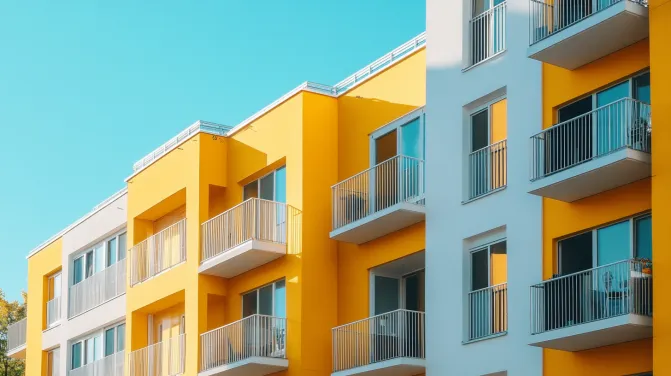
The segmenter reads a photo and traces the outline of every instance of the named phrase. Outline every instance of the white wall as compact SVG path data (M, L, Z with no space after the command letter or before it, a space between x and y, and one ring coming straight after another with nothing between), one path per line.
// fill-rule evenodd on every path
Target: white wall
M99 209L63 235L62 274L62 317L59 330L60 356L60 375L66 375L70 367L70 351L69 346L70 340L82 337L84 335L101 329L125 318L125 305L126 299L125 294L117 297L101 305L79 315L68 319L69 297L69 289L72 284L72 256L94 245L108 237L125 229L127 218L127 194L122 194L118 198Z
M470 14L470 0L427 0L427 101L426 111L427 177L426 263L427 325L427 376L448 375L477 376L502 372L512 376L542 376L542 350L530 346L529 320L530 314L529 287L541 280L542 260L541 198L528 194L529 178L529 137L541 129L541 64L526 56L529 38L528 0L507 0L506 53L462 73L465 57L463 45L468 39L468 21ZM503 229L507 237L508 261L508 335L463 345L467 310L466 292L470 289L468 249L473 237L494 229ZM464 190L463 173L468 152L467 105L498 90L507 96L508 167L507 172L507 189L462 205Z

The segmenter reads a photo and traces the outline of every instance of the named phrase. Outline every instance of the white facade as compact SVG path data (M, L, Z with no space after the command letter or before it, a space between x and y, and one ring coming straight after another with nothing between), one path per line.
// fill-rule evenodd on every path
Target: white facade
M79 257L82 253L103 243L102 251L107 255L107 242L114 237L117 244L117 255L127 245L118 243L119 235L125 233L127 217L127 195L125 189L106 200L86 216L67 229L62 236L63 247L61 281L61 314L59 324L44 331L43 336L43 350L60 349L57 353L60 359L53 362L59 366L59 375L68 375L71 368L71 344L87 336L98 332L102 333L104 329L124 321L126 300L125 295L126 277L114 282L114 287L119 286L121 290L107 295L112 297L73 315L70 308L70 292L74 283L73 268L75 258ZM126 269L126 260L115 260L116 267ZM109 281L103 281L102 290L109 289ZM95 294L91 291L84 291L83 295L88 298ZM107 261L103 267L108 268Z
M471 48L470 36L472 13L472 0L427 0L427 92L426 151L427 155L426 258L427 352L427 376L455 375L464 376L497 375L533 376L542 375L542 350L530 346L530 286L542 279L542 202L540 197L529 194L529 137L540 130L542 117L541 63L527 57L529 42L529 0L507 0L504 9L488 27L506 31L504 36L496 35L498 47L505 43L505 49L491 58L470 67ZM501 239L507 240L507 332L470 342L467 335L469 312L468 293L471 289L471 249ZM507 98L507 186L473 200L467 195L469 178L468 156L471 151L471 116L476 110L498 98Z

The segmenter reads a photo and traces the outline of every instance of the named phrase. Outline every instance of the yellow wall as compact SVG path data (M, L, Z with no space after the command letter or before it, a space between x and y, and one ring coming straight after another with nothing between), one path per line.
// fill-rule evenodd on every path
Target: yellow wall
M654 375L668 374L671 367L671 331L671 303L664 292L671 282L666 280L671 278L671 255L665 250L669 247L667 239L671 226L671 213L667 209L671 207L671 197L668 192L671 185L671 151L667 141L671 139L671 130L669 122L671 115L671 103L668 89L671 85L671 72L669 65L671 54L669 47L669 25L671 25L671 4L665 0L651 0L649 4L651 79L651 99L653 111L654 135L652 139L652 195L653 215L652 230L654 269L653 287L654 313L653 319Z
M571 203L566 203L550 199L543 199L543 277L549 279L556 270L556 247L557 239L607 224L651 209L651 179L647 179ZM543 127L547 128L556 122L556 108L573 101L643 70L649 66L648 41L644 40L636 44L575 70L571 71L546 64L543 67ZM580 352L567 352L552 350L544 350L544 372L545 376L562 375L586 376L591 375L618 376L649 371L652 363L651 340L643 340ZM653 220L653 226L659 222L655 213ZM655 304L655 315L659 314Z
M26 376L40 376L46 373L46 353L42 351L42 336L43 330L46 326L46 304L48 300L48 277L61 269L62 255L62 239L59 238L28 259L28 308L26 347ZM63 308L68 306L61 303Z

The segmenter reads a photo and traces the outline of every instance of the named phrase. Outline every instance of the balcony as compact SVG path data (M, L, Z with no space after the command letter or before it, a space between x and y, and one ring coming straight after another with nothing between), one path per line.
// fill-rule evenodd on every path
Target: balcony
M288 216L286 204L254 198L252 198L202 224L202 261L199 269L200 273L228 278L233 277L279 258L286 254Z
M124 376L125 352L121 351L77 368L69 371L68 376Z
M470 51L468 65L467 69L483 62L505 51L506 47L506 1L495 6L474 17L469 21L470 43Z
M530 0L530 45L527 56L537 60L571 70L596 60L635 43L648 37L648 15L647 0Z
M178 222L148 238L131 248L130 253L131 279L130 284L132 286L145 281L185 261L186 259L186 218Z
M332 204L333 212L331 238L340 241L361 244L407 227L425 220L424 160L398 155L333 186L332 191Z
M47 302L46 307L46 319L47 329L56 326L60 322L61 314L61 302L60 295Z
M364 375L373 376L382 375L409 376L426 373L425 348L425 313L400 309L334 328L332 332L333 346L333 376Z
M262 315L252 315L233 323L205 333L201 334L201 369L200 376L230 375L260 376L273 374L287 369L289 364L286 353L287 339L287 323L285 318L281 318Z
M493 337L507 333L507 314L508 316L507 307L508 303L507 296L507 283L503 283L474 291L468 293L469 311L468 336L467 342L471 342Z
M531 302L532 346L568 351L579 351L652 337L652 264L646 261L626 260L545 281L531 287Z
M129 354L129 376L169 376L180 375L184 373L186 348L185 343L185 333L162 341L138 350L134 351Z
M69 296L69 318L76 316L100 305L126 292L126 260L121 260L77 284L70 287Z
M7 331L7 356L16 359L25 359L26 351L27 318L25 318L8 326Z
M532 164L531 169L531 193L541 196L567 202L571 202L637 181L651 176L651 128L650 105L630 98L624 98L549 128L531 137Z
M507 140L502 140L473 152L469 154L468 160L469 166L469 190L467 196L467 201L469 201L496 191L505 188L507 184Z

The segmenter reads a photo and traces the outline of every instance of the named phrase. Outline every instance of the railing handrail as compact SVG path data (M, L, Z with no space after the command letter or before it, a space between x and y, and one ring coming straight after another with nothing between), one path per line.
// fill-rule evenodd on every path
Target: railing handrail
M390 311L385 313L379 314L362 319L345 324L337 326L332 328L332 331L337 329L344 328L351 325L375 319L383 316L388 315L394 314L400 312L407 312L414 313L425 314L425 311L419 311L404 309L395 309L397 310Z
M129 352L129 356L141 352L139 351L144 351L153 347L155 347L175 341L181 339L185 338L186 333L183 333L176 336L168 338L158 342L146 346Z
M401 154L398 154L385 160L356 174L349 177L331 186L332 189L336 188L339 185L357 177L365 174L384 164L389 162L395 159L405 158L419 162L424 162L424 160L419 158L409 156Z
M588 112L575 117L553 125L531 136L532 139L545 133L554 128L570 123L574 122L578 119L585 117L590 116L594 113L605 108L624 101L642 104L643 105L650 106L650 104L641 101L630 97L625 97L614 101L607 104L603 105Z
M248 316L230 323L211 330L203 333L200 336L202 337L207 334L215 332L223 329L229 327L233 326L251 318L256 317L262 317L275 319L282 320L286 320L286 318L277 316L258 314L253 314Z
M288 204L282 202L264 199L261 198L251 197L219 214L214 217L207 220L202 223L201 226L202 226L227 214L251 201L267 202L269 203L282 205L286 205Z
M151 239L156 238L166 232L177 226L182 223L186 223L184 222L188 219L187 218L183 218L160 231L148 237L134 245L129 251L133 250L137 247L150 240Z
M475 290L468 292L469 295L477 293L483 291L497 288L502 286L507 285L508 282L505 282L501 283L483 288Z
M473 22L478 20L478 19L483 17L490 13L493 13L497 8L504 7L507 1L503 1L495 6L482 12L477 15L472 17L469 21L469 22Z
M507 142L507 138L506 138L488 145L476 150L469 153L469 157L471 155L477 154L477 153L493 147L497 145L506 143Z
M538 288L542 287L542 285L564 279L583 274L591 273L591 272L610 267L618 264L629 263L645 263L641 261L634 258L629 258L631 259L622 260L584 270L564 275L545 280L536 284L530 286L533 288Z

